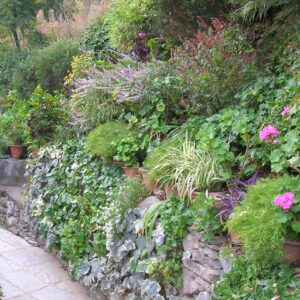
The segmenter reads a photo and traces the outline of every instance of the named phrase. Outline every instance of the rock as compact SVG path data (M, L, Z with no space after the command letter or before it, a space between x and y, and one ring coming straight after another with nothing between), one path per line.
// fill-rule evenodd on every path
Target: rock
M191 252L194 248L195 242L196 242L192 234L186 234L188 235L184 238L183 243L183 247L184 251L188 251Z
M209 292L205 291L206 292L202 292L194 299L197 300L209 300L211 295Z
M142 209L147 209L152 205L157 202L160 201L159 198L158 198L154 196L151 196L147 198L146 199L139 203L138 207Z
M183 274L182 272L183 280L183 293L186 295L193 295L200 292L199 287L197 283L195 281L193 272L190 271L186 269L183 269Z
M194 250L191 254L191 256L190 258L195 261L198 262L207 268L211 268L215 270L221 269L222 267L222 266L219 260L217 254L216 257L212 258L211 257L206 255L205 251L198 250ZM210 251L212 251L209 249L205 249Z
M27 179L25 175L26 164L26 160L3 159L2 159L0 159L0 185L7 186L15 186L19 187L27 183Z
M192 259L187 259L185 258L181 261L183 261L184 268L185 267L207 281L212 283L220 279L220 274L222 273L218 270L215 270L203 267L202 265L196 262Z
M8 226L13 226L17 225L18 221L18 219L16 217L12 216L11 216L7 218L7 222Z

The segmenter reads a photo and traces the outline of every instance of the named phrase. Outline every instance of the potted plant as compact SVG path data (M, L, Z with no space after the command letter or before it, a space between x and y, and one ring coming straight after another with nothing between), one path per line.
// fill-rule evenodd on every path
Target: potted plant
M222 171L221 167L216 161L211 153L198 151L194 142L187 137L183 140L176 138L173 143L165 149L164 153L155 163L149 174L158 181L157 182L166 188L166 194L173 193L177 194L183 198L187 198L192 199L195 195L195 191L204 191L208 189L216 188L223 180L221 177Z
M113 159L116 161L124 163L123 169L126 176L130 178L135 178L140 176L139 170L139 166L137 154L141 149L140 142L136 135L132 133L130 135L124 138L114 141L111 143L114 150L116 154L114 155Z
M26 127L19 126L13 125L6 134L8 146L10 150L11 157L15 159L20 159L23 157L26 144L27 144L28 138L28 131Z
M241 241L246 253L250 259L260 264L273 264L282 261L288 263L300 263L300 178L285 175L280 177L261 180L255 185L249 187L245 198L240 205L236 206L232 215L226 226L230 232L234 234Z
M124 162L120 161L115 161L115 156L117 155L116 148L114 145L114 143L127 137L131 135L131 131L126 123L118 121L111 121L104 124L99 125L98 127L90 132L87 138L85 143L85 147L88 151L97 156L100 156L103 161L107 163L114 163L120 167L124 167Z

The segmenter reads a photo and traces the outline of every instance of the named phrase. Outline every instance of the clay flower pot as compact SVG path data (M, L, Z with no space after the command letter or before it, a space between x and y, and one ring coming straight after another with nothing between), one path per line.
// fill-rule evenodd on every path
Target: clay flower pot
M24 146L18 145L11 145L10 147L9 145L11 156L12 158L17 159L21 159L24 153Z
M300 242L296 241L285 241L283 248L284 255L283 262L287 264L299 264L300 262Z
M156 181L149 179L148 172L148 170L143 168L140 168L139 171L142 176L144 184L147 190L151 191L155 191L158 187L158 185Z
M126 177L134 179L134 178L138 178L140 176L139 169L138 167L128 167L124 166L123 169L126 176Z

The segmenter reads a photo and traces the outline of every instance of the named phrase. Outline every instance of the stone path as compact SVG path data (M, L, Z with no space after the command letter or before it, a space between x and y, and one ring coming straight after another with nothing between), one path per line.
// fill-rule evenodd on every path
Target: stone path
M71 281L66 271L62 269L61 264L53 257L41 249L32 246L22 239L5 230L0 228L0 285L2 286L4 295L3 300L88 300L87 292L83 286L78 283Z

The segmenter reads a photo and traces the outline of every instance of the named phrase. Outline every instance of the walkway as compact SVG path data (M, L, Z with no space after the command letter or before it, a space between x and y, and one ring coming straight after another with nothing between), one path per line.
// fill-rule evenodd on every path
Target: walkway
M3 288L4 296L3 300L89 300L87 293L83 286L78 283L71 281L66 271L62 269L61 264L53 257L41 249L31 246L24 240L14 235L7 231L0 228L0 284Z

